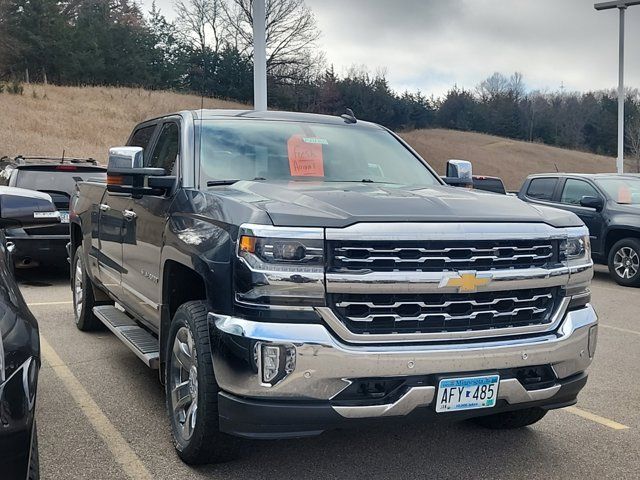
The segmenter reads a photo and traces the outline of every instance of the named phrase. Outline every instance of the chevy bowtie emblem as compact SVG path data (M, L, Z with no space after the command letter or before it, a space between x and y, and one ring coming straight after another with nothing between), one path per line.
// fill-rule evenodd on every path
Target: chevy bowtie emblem
M466 273L460 273L455 276L450 276L443 278L439 285L439 288L448 287L458 287L458 293L468 293L477 291L478 287L484 286L491 282L493 276L489 273L481 273L479 277L476 272L468 272Z

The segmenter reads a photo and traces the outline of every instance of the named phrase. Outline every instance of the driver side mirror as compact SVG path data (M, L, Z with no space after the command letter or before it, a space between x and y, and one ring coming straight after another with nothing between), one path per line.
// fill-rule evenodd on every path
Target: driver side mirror
M446 170L446 176L442 178L447 184L452 186L473 187L472 166L471 162L464 160L456 160L452 159L447 161Z
M580 205L584 207L594 208L598 211L602 210L604 204L603 199L597 196L582 196L580 200Z
M140 147L122 146L124 147L114 147L109 150L109 157L107 169L107 188L108 192L130 194L137 198L146 195L164 195L175 183L176 177L168 176L163 168L144 167L144 149Z
M43 226L56 224L60 223L60 213L56 208L52 200L50 195L42 192L18 188L1 186L0 189L0 228Z

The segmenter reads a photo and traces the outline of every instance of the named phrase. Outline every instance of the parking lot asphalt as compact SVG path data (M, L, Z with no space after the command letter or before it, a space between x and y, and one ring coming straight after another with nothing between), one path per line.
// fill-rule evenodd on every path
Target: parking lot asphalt
M173 451L165 408L163 389L155 371L150 370L109 331L82 333L74 325L69 285L64 273L34 270L19 273L19 284L26 300L39 322L44 358L39 381L37 419L39 433L41 472L43 479L187 479L210 478L221 479L386 478L597 479L640 479L640 290L616 286L603 268L598 266L593 285L593 301L600 318L598 349L587 385L574 408L550 412L539 424L516 431L488 431L467 423L418 423L333 431L311 439L247 443L240 459L229 463L195 468L184 465Z

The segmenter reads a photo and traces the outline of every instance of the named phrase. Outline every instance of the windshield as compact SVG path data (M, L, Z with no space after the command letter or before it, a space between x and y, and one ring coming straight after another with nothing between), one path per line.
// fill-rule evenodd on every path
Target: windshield
M339 182L373 182L427 186L438 184L438 180L423 163L388 132L378 129L347 126L292 122L249 120L203 121L201 140L201 174L204 181L217 180L307 180Z
M611 199L620 204L631 204L635 205L640 204L640 178L626 177L621 177L617 178L595 179L596 183L604 190Z

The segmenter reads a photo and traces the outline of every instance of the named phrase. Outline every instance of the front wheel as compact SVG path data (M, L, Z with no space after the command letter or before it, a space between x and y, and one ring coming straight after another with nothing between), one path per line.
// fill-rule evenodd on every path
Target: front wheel
M171 326L167 344L166 361L166 388L167 408L170 418L174 445L181 459L188 464L217 463L234 458L239 439L220 432L218 414L218 395L219 389L214 375L208 331L206 301L190 301L180 306L175 313Z
M608 261L610 274L617 283L624 286L640 286L640 240L635 238L625 238L614 244L610 251Z
M547 411L541 408L533 408L505 412L476 418L472 419L473 422L483 427L491 429L511 429L520 428L531 425L539 421L546 415Z

